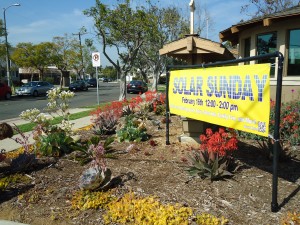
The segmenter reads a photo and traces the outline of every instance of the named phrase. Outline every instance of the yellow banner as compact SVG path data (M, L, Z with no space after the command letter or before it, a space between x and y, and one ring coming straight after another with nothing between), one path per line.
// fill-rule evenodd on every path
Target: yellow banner
M270 89L269 85L270 69L270 64L254 64L256 65L233 66L208 68L194 69L178 70L170 72L169 88L169 104L171 113L194 119L199 120L256 134L263 136L268 136L269 128L270 102Z

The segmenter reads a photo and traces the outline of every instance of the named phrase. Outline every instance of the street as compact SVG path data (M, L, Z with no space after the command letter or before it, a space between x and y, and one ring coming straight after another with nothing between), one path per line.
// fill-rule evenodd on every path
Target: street
M0 121L3 120L19 117L20 113L25 110L29 109L36 108L42 111L46 107L48 102L47 100L47 96L31 97L33 96L25 96L21 97L12 97L11 100L0 100ZM74 97L70 103L70 108L77 108L86 106L97 105L97 89L91 86L88 91L84 91L76 92ZM119 83L99 83L99 103L114 101L118 100L119 96ZM128 95L129 99L130 98L136 95Z

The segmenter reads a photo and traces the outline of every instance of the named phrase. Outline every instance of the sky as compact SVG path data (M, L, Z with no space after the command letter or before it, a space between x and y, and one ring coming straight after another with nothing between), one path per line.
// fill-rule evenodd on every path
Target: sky
M77 34L82 26L87 28L88 34L82 36L82 41L86 38L96 38L93 34L93 20L83 14L83 10L88 9L95 5L95 0L1 0L0 5L2 8L2 20L5 11L8 36L8 42L15 46L21 42L30 42L36 44L47 41L52 41L52 37L59 36ZM219 42L218 36L220 31L224 30L237 23L242 19L250 19L240 13L241 6L249 2L248 0L195 0L196 4L200 4L207 9L210 16L214 22L206 28L203 37ZM185 11L189 20L189 4L190 0L151 0L156 2L164 7L169 6L179 6L184 14ZM116 5L123 0L102 0L103 4ZM143 4L144 0L131 0L132 4L137 5ZM107 60L101 56L101 63L104 67L108 64ZM101 47L99 42L95 39L95 45L100 52ZM18 2L21 6L10 6ZM196 8L196 11L201 9Z

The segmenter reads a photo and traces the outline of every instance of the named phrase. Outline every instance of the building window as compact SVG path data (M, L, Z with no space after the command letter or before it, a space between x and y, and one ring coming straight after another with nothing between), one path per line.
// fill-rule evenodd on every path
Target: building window
M273 33L269 33L261 34L257 35L257 55L262 55L275 52L276 50L277 52L277 32L271 32ZM270 58L272 59L266 59L258 60L258 63L269 63L274 64L275 62L275 58ZM272 66L270 71L271 77L274 77L275 73L275 68L276 67Z
M287 75L290 76L299 76L300 74L300 29L296 29L294 30L290 30L289 33L288 53L288 68Z
M250 57L250 52L251 38L247 38L245 39L244 40L244 58L246 57ZM250 64L249 60L248 62L245 62L245 66L247 64Z

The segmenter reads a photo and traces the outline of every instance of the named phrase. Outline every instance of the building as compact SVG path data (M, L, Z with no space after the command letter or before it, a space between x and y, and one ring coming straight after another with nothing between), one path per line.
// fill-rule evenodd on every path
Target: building
M230 41L234 45L238 45L239 57L246 57L260 55L277 51L280 51L284 57L283 79L282 88L282 101L289 101L295 99L299 99L300 95L300 5L299 5L283 11L261 17L238 23L225 30L220 32L219 35L221 42ZM259 62L255 61L251 61L250 64L261 63L265 63L269 62L272 63L270 83L271 87L271 98L275 99L276 90L277 71L275 68L276 63L274 59L270 60L264 60Z
M60 84L61 74L63 73L54 66L49 66L44 70L43 75L43 80L49 82L53 84L59 85ZM26 83L30 81L38 81L39 79L39 72L37 69L29 68L19 68L19 78L21 83ZM62 85L65 86L69 86L70 80L70 71L64 71L63 74L63 81Z

